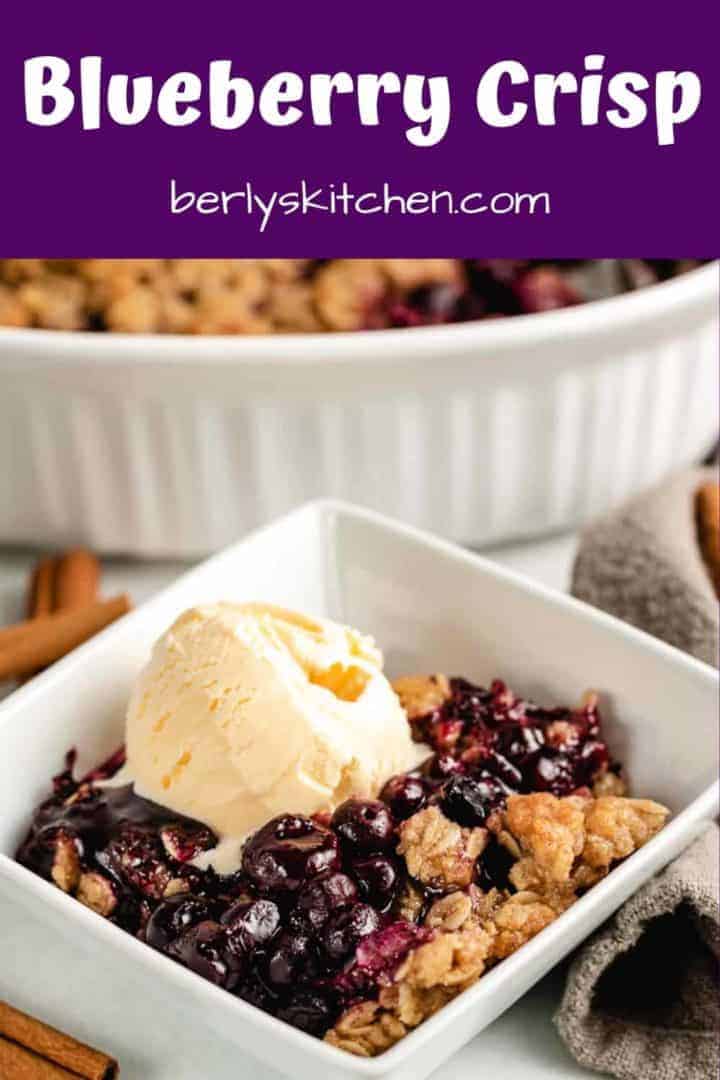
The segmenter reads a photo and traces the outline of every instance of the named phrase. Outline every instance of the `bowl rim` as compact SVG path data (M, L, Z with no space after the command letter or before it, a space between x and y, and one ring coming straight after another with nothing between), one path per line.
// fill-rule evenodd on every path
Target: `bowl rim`
M159 361L176 366L202 361L236 366L258 362L275 366L291 366L316 360L340 366L357 361L381 364L404 357L415 362L437 358L438 354L486 351L501 352L544 345L599 337L613 337L662 316L666 319L690 305L706 306L709 313L717 304L720 259L672 278L631 292L552 311L498 319L432 326L342 332L241 335L137 334L0 327L0 365L12 355L31 361L40 357L45 365L84 358L96 365L118 361L140 365Z
M566 929L586 921L607 895L619 890L630 869L652 863L655 854L672 844L673 839L715 815L720 798L720 783L716 781L697 795L657 835L535 937L388 1050L372 1059L360 1058L295 1029L197 976L86 908L0 851L0 877L9 881L17 893L30 892L40 906L50 906L58 916L65 916L134 961L146 972L164 973L171 986L184 987L188 995L220 1007L235 1010L271 1038L280 1038L320 1063L342 1067L347 1075L381 1077L409 1063L427 1041L473 1007L480 995L491 995L498 984L509 981L563 936ZM0 703L0 748L2 744L2 723L18 701L28 702L61 675L72 677L73 670L86 665L94 650L121 633L123 628L140 621L149 607L161 602L212 563L235 558L246 543L260 539L264 533L289 525L292 519L313 518L321 523L325 537L339 519L366 522L406 539L419 541L438 554L445 554L581 618L590 619L708 682L720 685L720 674L714 668L586 603L434 535L381 514L342 500L324 498L307 502L246 536L183 574L126 615Z

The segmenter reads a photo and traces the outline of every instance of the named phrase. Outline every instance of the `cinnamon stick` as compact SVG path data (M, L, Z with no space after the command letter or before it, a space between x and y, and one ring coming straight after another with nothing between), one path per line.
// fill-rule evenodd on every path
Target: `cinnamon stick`
M114 1080L118 1075L118 1064L113 1058L0 1001L0 1077L4 1080L70 1080Z
M0 1037L0 1076L5 1080L79 1080L78 1074L70 1072L12 1042Z
M67 551L58 557L47 557L40 560L32 573L27 606L27 618L35 618L65 610L73 610L89 604L97 599L100 576L100 564L96 557L87 549L78 548ZM21 677L20 681L25 682L37 674L39 669L33 669Z
M40 560L32 571L26 607L27 618L33 618L52 613L55 602L55 584L57 559L49 556ZM33 670L18 680L22 684L26 682L39 672Z
M79 1080L79 1074L71 1072L34 1053L15 1043L9 1041L0 1036L0 1077L4 1080Z
M0 680L25 675L32 671L56 661L130 610L130 599L125 593L109 600L99 601L81 608L28 620L0 630Z
M97 599L100 576L100 565L97 558L87 549L77 548L66 552L58 559L55 576L55 586L54 611L71 610L88 605Z
M55 584L56 560L50 556L40 560L34 568L31 578L27 604L27 617L32 618L49 614L53 611L55 600Z
M720 485L716 482L710 481L699 488L696 495L696 511L698 538L704 560L713 583L716 594L720 597Z

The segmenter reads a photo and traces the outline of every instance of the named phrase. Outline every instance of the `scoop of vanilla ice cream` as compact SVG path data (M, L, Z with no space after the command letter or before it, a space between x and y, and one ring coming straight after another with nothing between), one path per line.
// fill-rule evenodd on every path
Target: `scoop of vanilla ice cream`
M188 609L160 639L132 694L127 717L127 770L140 794L171 809L206 823L223 838L242 838L280 812L310 813L333 808L352 794L375 796L389 776L413 767L419 759L402 706L382 671L382 656L371 639L350 628L264 604L221 603Z

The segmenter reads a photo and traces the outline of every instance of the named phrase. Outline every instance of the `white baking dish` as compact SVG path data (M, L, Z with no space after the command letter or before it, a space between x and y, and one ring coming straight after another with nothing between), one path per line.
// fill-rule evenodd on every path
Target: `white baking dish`
M82 541L101 551L183 556L203 555L307 499L330 495L354 500L462 542L477 545L572 526L675 469L702 458L718 428L718 273L714 264L638 292L551 313L454 326L342 334L199 338L0 330L0 461L0 542L59 544Z
M716 708L719 676L712 669L600 612L541 587L451 545L342 503L323 502L309 505L215 557L12 695L0 708L0 889L82 947L92 949L99 964L112 955L113 969L133 974L144 988L163 995L169 1008L185 1011L203 1039L203 1024L238 1048L300 1079L369 1077L420 1080L503 1011L618 907L642 882L675 856L718 811ZM654 797L670 806L674 817L665 829L537 937L395 1047L375 1060L361 1060L306 1036L216 988L124 933L14 862L11 857L38 802L71 744L81 749L81 767L97 762L120 741L128 690L153 641L183 607L218 598L269 600L347 621L373 633L386 650L388 671L445 670L484 680L500 675L519 691L549 703L573 701L589 686L601 690L610 745L625 764L635 793ZM71 971L63 974L68 995L73 991Z

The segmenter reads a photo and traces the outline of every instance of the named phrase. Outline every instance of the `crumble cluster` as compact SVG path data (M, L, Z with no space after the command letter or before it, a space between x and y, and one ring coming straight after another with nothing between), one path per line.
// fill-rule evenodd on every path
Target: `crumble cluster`
M393 681L393 687L399 698L410 722L433 712L444 704L451 696L451 689L450 682L447 676L443 674L417 675L400 677Z
M561 799L538 793L508 800L507 810L500 821L493 824L499 840L517 860L508 874L511 882L518 889L535 889L546 896L571 895L593 884L606 874L613 863L628 856L659 831L668 813L666 808L651 800L602 795L596 798L572 796Z
M435 806L430 806L413 816L401 826L398 853L404 856L410 875L424 885L443 888L463 888L471 883L476 860L486 846L488 834L485 828L464 828L449 819Z
M562 260L344 259L223 259L196 260L186 259L8 259L0 261L0 325L61 330L83 330L137 333L234 334L341 331L438 324L551 310L639 288L698 266L693 260Z

